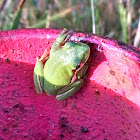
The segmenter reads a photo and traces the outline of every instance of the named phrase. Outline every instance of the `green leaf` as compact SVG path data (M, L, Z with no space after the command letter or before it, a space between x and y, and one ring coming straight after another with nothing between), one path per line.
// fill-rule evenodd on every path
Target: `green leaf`
M22 9L19 9L14 15L13 20L11 26L10 30L11 28L11 30L16 29L17 29L20 22L22 11Z

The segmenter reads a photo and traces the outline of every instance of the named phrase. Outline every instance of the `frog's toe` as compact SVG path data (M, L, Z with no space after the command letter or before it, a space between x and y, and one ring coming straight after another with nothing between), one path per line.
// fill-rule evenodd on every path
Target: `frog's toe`
M64 28L61 34L57 37L56 42L61 43L62 43L62 44L66 42L70 39L71 35L71 34L73 31L72 30L68 31L68 30Z
M74 30L70 30L67 34L65 38L64 42L66 42L70 39L71 35L71 34L73 31Z
M62 36L68 32L69 31L65 28L64 28L60 35Z

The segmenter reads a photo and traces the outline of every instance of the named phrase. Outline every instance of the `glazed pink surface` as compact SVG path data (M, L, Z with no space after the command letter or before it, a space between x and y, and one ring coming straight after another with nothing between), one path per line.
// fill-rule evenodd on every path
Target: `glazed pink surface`
M35 58L43 53L46 48L49 50L52 44L61 31L62 30L48 29L25 29L21 30L5 31L0 32L0 140L20 140L24 139L35 140L94 140L92 139L101 140L140 140L140 51L132 46L124 44L124 43L106 38L102 38L96 35L88 33L74 32L70 40L85 42L91 47L91 62L87 74L86 82L82 89L69 99L62 101L57 101L55 96L49 96L44 93L39 96L35 91L33 80L33 70L36 60Z

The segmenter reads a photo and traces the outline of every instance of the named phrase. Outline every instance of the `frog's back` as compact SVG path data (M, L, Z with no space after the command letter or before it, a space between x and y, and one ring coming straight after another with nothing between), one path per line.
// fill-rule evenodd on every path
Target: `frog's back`
M69 84L71 81L72 76L73 78L73 72L72 70L74 69L73 65L71 61L71 55L69 55L69 54L65 52L66 51L62 49L60 50L59 50L52 55L45 64L44 69L44 89L47 89L46 93L47 91L48 95L49 93L52 94L51 91L51 89L54 94L55 94L55 90L57 91L62 88Z
M44 85L46 92L52 94L53 91L54 95L56 90L56 92L60 89L70 84L72 77L73 79L74 71L76 71L77 66L81 63L84 63L85 61L88 57L87 57L89 53L89 46L85 45L87 44L80 43L76 43L69 41L70 42L65 43L65 45L61 48L52 54L51 55L51 56L45 64L44 69Z

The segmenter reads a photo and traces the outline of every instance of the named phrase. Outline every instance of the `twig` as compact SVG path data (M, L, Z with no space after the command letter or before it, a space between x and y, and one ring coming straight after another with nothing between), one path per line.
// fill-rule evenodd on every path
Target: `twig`
M2 4L0 6L0 13L2 11L7 1L8 0L3 0Z
M18 9L21 9L23 6L26 0L20 0L19 4L18 5Z
M132 19L132 15L131 4L130 0L125 1L127 2L127 22L128 36L128 42L131 43L131 27Z
M91 0L91 9L92 21L92 33L95 33L95 22L94 9L94 2L95 1Z
M140 48L140 46L138 46L140 42L140 18L139 21L137 30L134 40L134 46L138 48Z

